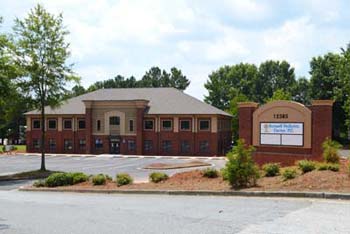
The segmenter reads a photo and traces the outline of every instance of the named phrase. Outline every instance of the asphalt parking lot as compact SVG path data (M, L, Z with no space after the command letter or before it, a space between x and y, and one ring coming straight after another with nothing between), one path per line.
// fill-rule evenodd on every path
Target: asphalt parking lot
M72 157L62 156L46 156L46 166L48 170L53 170L70 172L79 171L89 174L96 174L101 173L108 174L113 177L118 173L125 172L123 173L128 173L133 177L135 181L146 181L150 172L155 170L142 169L147 165L154 163L182 163L188 161L198 160L212 164L213 167L220 169L225 165L225 159L204 159L188 158L184 159L166 158L144 158L136 157L132 158L112 157L82 157L76 156ZM40 168L40 156L29 156L17 155L15 156L0 156L0 175L12 174L25 171L35 170ZM193 168L188 168L184 169L162 170L169 175L172 175L178 172L193 170Z

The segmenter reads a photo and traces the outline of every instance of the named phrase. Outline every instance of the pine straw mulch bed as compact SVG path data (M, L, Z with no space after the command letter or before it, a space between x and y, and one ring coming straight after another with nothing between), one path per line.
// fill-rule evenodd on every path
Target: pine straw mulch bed
M242 191L297 191L332 192L350 192L350 177L346 166L346 162L342 161L339 172L325 171L317 171L317 170L304 174L299 173L299 174L295 179L284 181L281 176L271 177L263 177L258 180L255 187L240 189ZM203 177L201 170L195 170L191 171L179 173L172 176L167 180L159 183L137 183L118 187L114 181L108 181L105 185L93 186L91 182L86 182L71 186L64 187L65 190L117 190L192 190L227 191L232 189L228 182L223 180L222 177L214 178L209 178ZM56 188L47 188L49 190Z

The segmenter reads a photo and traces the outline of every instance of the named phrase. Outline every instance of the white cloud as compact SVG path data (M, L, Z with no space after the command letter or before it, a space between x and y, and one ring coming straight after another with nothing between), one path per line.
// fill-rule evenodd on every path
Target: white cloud
M253 20L260 20L265 18L269 16L270 12L270 10L267 4L265 4L261 1L249 0L225 0L224 2L225 4L229 9L232 13L232 17L238 18L238 19L250 21Z
M193 1L180 0L174 1L150 0L123 0L115 1L101 0L97 1L75 0L41 1L50 12L56 13L63 12L64 22L71 34L68 39L71 43L72 61L77 64L76 70L82 77L82 85L87 86L96 81L110 78L118 74L140 78L143 73L152 66L158 66L165 69L175 66L179 67L187 77L191 79L191 84L186 92L197 97L202 98L206 91L203 85L206 81L209 73L223 65L242 62L259 63L268 59L285 59L295 66L297 75L308 75L310 57L332 51L338 51L341 46L345 46L350 37L350 31L345 19L350 13L343 7L347 2L336 0L331 2L324 0L299 0L280 3L276 1L225 0L219 4L214 1L197 0ZM0 0L0 5L5 7L2 13L5 18L5 23L11 22L13 16L23 17L38 0L21 2ZM343 25L335 23L342 21ZM290 11L283 9L287 6Z

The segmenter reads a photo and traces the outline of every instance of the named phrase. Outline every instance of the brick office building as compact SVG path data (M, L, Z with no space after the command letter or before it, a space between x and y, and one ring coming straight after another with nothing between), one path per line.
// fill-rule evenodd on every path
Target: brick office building
M231 116L225 112L198 100L184 93L173 88L136 88L132 89L102 89L73 98L68 100L57 109L46 108L46 139L45 146L47 152L58 153L103 154L101 153L122 154L151 155L223 155L230 148L231 140ZM26 138L28 152L40 152L41 127L40 113L36 111L26 112L27 127Z

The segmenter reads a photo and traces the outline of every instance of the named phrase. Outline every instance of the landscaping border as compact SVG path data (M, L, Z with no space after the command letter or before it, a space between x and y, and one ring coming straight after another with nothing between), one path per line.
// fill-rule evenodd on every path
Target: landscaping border
M191 190L136 190L126 189L122 190L104 189L79 189L75 190L64 188L41 188L23 187L18 188L20 191L41 192L72 192L79 193L120 194L139 194L176 195L199 196L232 196L255 197L275 197L298 198L306 198L327 199L331 199L350 200L350 193L343 193L321 192L310 192L288 191L221 191L199 190L195 191Z

